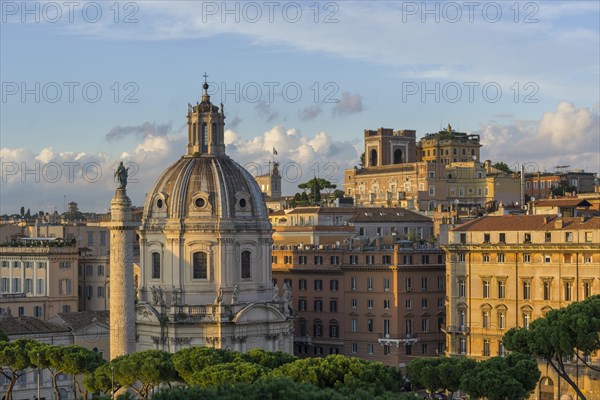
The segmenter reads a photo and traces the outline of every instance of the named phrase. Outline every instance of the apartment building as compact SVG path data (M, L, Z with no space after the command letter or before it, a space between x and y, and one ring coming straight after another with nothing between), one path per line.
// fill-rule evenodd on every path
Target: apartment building
M445 273L444 255L440 248L430 245L419 246L405 240L392 245L369 246L301 245L273 246L273 280L280 286L286 283L292 288L295 317L294 354L300 357L323 356L329 354L342 354L402 367L415 357L434 356L444 353L445 340L440 328L445 321Z
M0 315L5 314L16 316L32 316L47 319L60 312L78 311L77 282L77 267L79 260L79 251L75 244L66 244L60 240L47 239L25 239L15 242L0 245Z
M545 172L525 173L525 193L529 196L539 199L547 199L551 197L551 189L559 186L561 183L574 188L576 193L593 193L595 189L596 174L589 172L585 172L582 170L572 170L572 171L549 173ZM564 196L570 193L560 193Z
M562 307L600 292L600 217L562 217L556 215L517 215L485 216L458 226L450 231L448 244L442 246L446 252L446 271L448 292L447 323L444 327L447 337L447 350L449 355L467 355L478 359L505 354L502 339L503 334L512 327L527 327L530 322L542 316L549 310ZM540 364L542 376L538 390L540 398L558 398L569 389L545 364ZM600 392L599 375L573 364L571 371L578 385L592 398ZM600 365L600 359L596 358L591 361Z

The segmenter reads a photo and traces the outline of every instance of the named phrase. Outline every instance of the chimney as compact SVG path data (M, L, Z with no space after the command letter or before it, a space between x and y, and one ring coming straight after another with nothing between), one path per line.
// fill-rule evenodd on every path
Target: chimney
M557 218L555 222L555 228L558 229L562 229L563 227L563 219L561 218Z
M550 221L550 217L546 215L545 217L544 215L544 224L548 224Z

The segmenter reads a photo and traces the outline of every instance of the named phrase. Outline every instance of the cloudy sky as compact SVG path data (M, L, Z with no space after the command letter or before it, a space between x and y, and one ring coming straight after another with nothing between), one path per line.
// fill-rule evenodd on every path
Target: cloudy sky
M265 172L275 146L284 174L284 190L291 193L297 184L318 175L341 184L343 170L358 164L364 128L416 129L418 137L450 124L459 131L482 134L482 157L516 166L523 162L551 172L559 164L596 172L600 171L600 10L598 2L410 2L394 1L246 2L151 1L123 2L1 2L0 34L2 96L0 106L0 214L17 212L21 205L32 210L63 211L65 202L76 201L84 211L106 211L115 186L112 173L120 160L132 167L128 191L135 204L140 204L159 172L184 154L187 104L200 101L203 74L207 72L213 103L224 103L228 130L226 135L227 153L253 173Z

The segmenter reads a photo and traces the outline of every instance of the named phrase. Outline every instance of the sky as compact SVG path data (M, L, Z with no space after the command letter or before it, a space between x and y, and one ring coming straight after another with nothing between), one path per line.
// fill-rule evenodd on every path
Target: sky
M0 214L19 212L21 205L34 211L64 211L67 202L76 201L82 211L107 212L116 185L113 175L120 160L131 166L128 193L135 205L141 205L159 173L185 153L187 104L199 102L206 73L212 102L225 106L227 154L254 173L266 173L275 147L286 194L297 192L297 185L317 175L342 186L344 169L358 165L364 129L416 129L418 138L451 124L455 130L481 135L482 159L505 162L514 169L524 163L529 171L554 171L556 166L600 172L600 3L596 1L479 2L345 1L292 2L276 1L53 1L1 1L0 50Z

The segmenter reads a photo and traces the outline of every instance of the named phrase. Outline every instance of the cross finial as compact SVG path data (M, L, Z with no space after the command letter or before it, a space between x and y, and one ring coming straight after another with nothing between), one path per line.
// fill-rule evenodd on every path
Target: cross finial
M207 79L208 75L207 76L206 71L203 76L205 79L205 83L207 83Z

